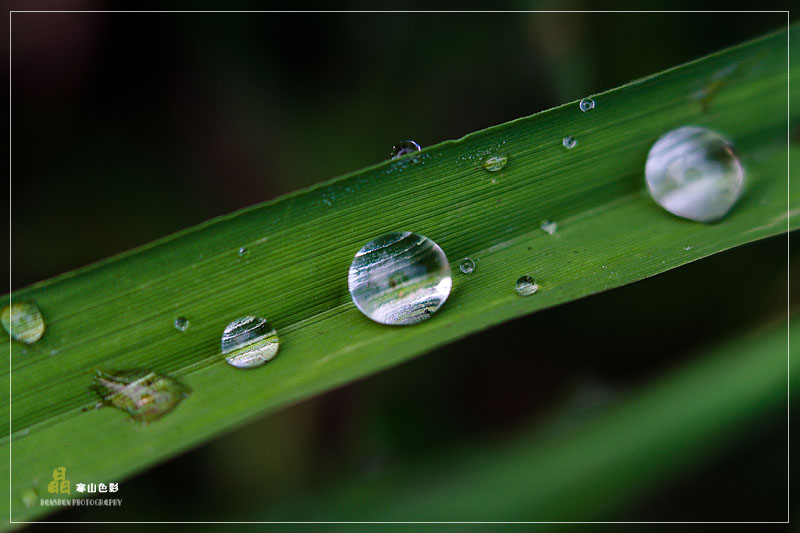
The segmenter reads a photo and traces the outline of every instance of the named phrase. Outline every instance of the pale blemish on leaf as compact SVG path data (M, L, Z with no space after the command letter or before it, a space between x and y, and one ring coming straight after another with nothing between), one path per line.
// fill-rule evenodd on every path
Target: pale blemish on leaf
M146 423L156 420L173 409L185 398L191 393L191 389L187 386L174 378L144 369L127 370L108 372L97 370L93 388L101 397L103 404L117 408L126 412L135 420Z

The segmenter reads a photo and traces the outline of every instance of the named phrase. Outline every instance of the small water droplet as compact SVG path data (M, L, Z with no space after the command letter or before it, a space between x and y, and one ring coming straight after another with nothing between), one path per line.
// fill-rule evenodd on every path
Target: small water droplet
M551 235L557 231L558 225L557 223L549 220L546 220L541 223L541 229L547 233Z
M248 249L245 247L241 247L238 252L238 254L240 257L244 256L248 254Z
M475 261L468 257L464 257L460 262L459 267L463 274L469 274L473 272L475 268Z
M580 100L579 107L582 112L587 112L595 108L595 102L591 97L587 97Z
M185 317L181 316L181 317L176 318L174 322L174 327L180 331L182 331L182 332L187 330L189 326L189 320Z
M656 202L669 212L681 217L700 222L710 222L720 219L729 212L743 190L744 170L729 141L718 133L702 128L689 126L676 129L665 134L656 141L649 151L645 169L646 184L651 195Z
M515 291L521 296L529 296L537 292L539 287L537 283L528 275L522 275L516 282Z
M174 378L144 369L136 369L108 372L97 369L93 389L101 396L103 404L117 408L126 412L135 420L147 423L156 420L176 407L191 391L189 387Z
M574 148L577 144L577 140L572 136L567 136L562 140L562 144L566 149L570 149Z
M688 251L692 249L694 247L690 246L685 246L682 248L686 251Z
M22 501L26 508L32 508L35 504L39 503L40 498L38 492L33 488L28 488L21 493L20 497Z
M31 344L39 340L45 332L45 324L41 313L37 305L31 302L16 302L4 307L1 319L3 327L13 339L26 344Z
M221 349L223 354L227 355L226 360L230 365L239 368L254 368L262 365L276 356L279 348L279 341L276 330L263 318L251 315L239 318L228 324L223 332L221 340Z
M507 156L503 155L496 155L489 157L484 161L482 165L484 169L490 172L495 172L500 170L506 166L508 160Z
M364 245L356 254L348 273L348 285L352 300L358 309L369 318L380 323L390 325L406 325L415 324L428 318L440 308L448 298L452 284L451 271L446 255L434 241L424 236L409 232L397 232L383 235Z
M405 141L401 141L394 145L390 154L392 159L396 159L408 154L420 151L421 149L419 144L412 140L407 140Z

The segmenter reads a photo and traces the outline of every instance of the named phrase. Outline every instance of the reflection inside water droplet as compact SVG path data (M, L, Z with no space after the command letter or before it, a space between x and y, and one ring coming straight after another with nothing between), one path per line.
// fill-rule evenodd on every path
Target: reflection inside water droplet
M174 322L174 327L180 331L185 331L188 329L189 325L189 320L185 317L180 317L176 318Z
M390 154L392 159L396 159L403 156L411 153L421 151L421 146L412 140L408 140L404 141L401 141L394 145Z
M464 257L460 262L459 267L463 274L469 274L473 272L475 268L475 261L468 257Z
M120 409L128 413L135 420L147 423L156 420L176 407L191 391L189 387L174 378L144 369L132 369L112 372L96 371L93 388L101 396L103 404Z
M571 136L567 136L562 140L562 144L565 148L570 149L574 148L577 144L577 140L573 137Z
M263 318L255 316L246 316L230 322L223 332L221 340L221 350L223 354L227 355L226 360L230 365L239 368L252 368L260 366L275 357L279 348L279 341L276 330Z
M495 172L500 170L506 166L508 160L507 156L503 155L497 155L486 158L482 165L484 169L490 172Z
M450 267L445 254L435 242L421 235L409 232L388 233L368 243L357 252L349 270L348 284L352 300L360 311L376 322L391 325L411 325L427 319L443 305L449 295L452 283Z
M648 190L656 202L669 212L681 217L696 221L707 222L718 220L727 214L742 193L744 180L744 170L730 143L718 133L702 128L689 126L672 130L658 139L649 151L645 169L645 174Z
M45 324L41 313L37 305L32 302L15 302L4 307L1 318L3 327L13 339L26 344L31 344L39 340L45 332Z
M517 293L521 296L528 296L533 294L537 292L539 287L532 277L528 275L522 275L516 282L515 289Z

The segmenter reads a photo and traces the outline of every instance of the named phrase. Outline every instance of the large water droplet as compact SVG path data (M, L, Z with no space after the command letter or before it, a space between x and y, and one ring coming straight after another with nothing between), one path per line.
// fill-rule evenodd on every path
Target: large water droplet
M191 391L189 387L174 378L144 369L132 369L123 371L107 372L97 370L93 388L101 396L103 404L123 410L136 420L147 423L156 420L176 407Z
M276 330L263 318L255 316L246 316L230 322L223 332L221 340L221 349L223 354L227 355L226 360L230 365L239 368L252 368L260 366L275 357L279 348L279 341Z
M391 152L391 158L396 159L410 153L417 152L421 150L421 146L412 140L407 140L405 141L401 141L394 145Z
M555 233L557 230L558 226L556 222L546 220L541 223L541 229L547 233L551 235Z
M475 268L475 264L474 260L468 257L464 257L460 262L459 267L463 274L469 274L473 272Z
M490 172L495 172L500 170L506 166L508 160L507 156L503 155L496 155L489 157L484 161L482 165L484 169Z
M591 97L587 97L580 100L579 107L582 112L587 112L595 108L595 102Z
M655 201L668 211L680 217L702 222L708 222L720 219L731 209L743 190L744 170L729 141L719 134L703 128L688 126L670 131L658 139L649 151L645 169L647 187Z
M174 322L174 327L180 331L185 331L188 329L189 325L189 320L185 317L180 317L176 318Z
M375 322L391 325L411 325L427 319L441 307L448 297L452 286L451 270L446 256L440 247L429 238L410 232L387 233L368 243L357 252L349 270L348 280L349 290L353 301L359 310Z
M528 275L522 275L516 282L515 289L517 293L521 296L528 296L533 294L537 292L539 287L532 277Z
M574 148L577 144L577 140L572 136L567 136L562 140L562 144L565 148L570 149Z
M39 308L35 303L29 302L16 302L4 307L1 319L3 327L13 339L26 344L32 344L41 338L45 330L45 324Z
M33 488L28 488L21 493L20 498L27 509L28 508L32 508L35 504L39 503L40 498L38 492Z

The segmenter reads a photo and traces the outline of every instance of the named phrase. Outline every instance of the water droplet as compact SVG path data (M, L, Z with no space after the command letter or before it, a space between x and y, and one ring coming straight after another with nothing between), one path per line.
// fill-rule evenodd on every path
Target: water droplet
M507 156L503 155L496 155L489 157L484 161L482 165L484 169L490 172L495 172L500 170L506 166L508 160Z
M528 296L533 294L537 292L539 288L535 280L528 275L524 275L516 281L515 291L521 296Z
M556 222L546 220L541 223L541 229L547 233L551 235L557 231L558 225Z
M417 152L421 150L421 146L412 140L407 140L405 141L401 141L394 145L390 154L392 159L396 159L401 157L410 153Z
M468 257L464 257L460 262L459 267L463 274L469 274L473 272L475 268L475 261Z
M29 302L16 302L4 307L1 319L3 327L13 339L26 344L31 344L39 340L45 332L45 324L39 308L35 303Z
M694 247L690 246L684 246L683 250L688 251L690 250Z
M379 323L391 325L408 325L420 322L428 318L442 306L448 297L452 286L451 270L446 256L440 247L431 239L411 232L398 232L383 235L369 242L357 252L349 270L348 284L351 297L357 308L369 318Z
M570 149L574 148L577 144L577 140L572 136L566 136L562 141L563 146L568 149Z
M40 498L38 492L33 488L28 488L21 493L20 497L22 501L26 508L32 508L35 504L39 503Z
M174 327L180 331L185 331L188 329L189 325L189 320L185 317L180 317L176 318L174 322Z
M672 130L658 139L649 151L645 169L647 187L655 201L668 211L678 216L699 222L708 222L720 219L731 209L743 190L744 170L730 143L718 133L702 128L689 126Z
M579 107L582 112L587 112L595 108L595 102L591 97L587 97L580 100Z
M127 370L108 372L97 370L93 388L101 396L103 404L117 408L126 412L135 420L146 423L156 420L176 407L191 391L189 387L174 378L144 369Z
M279 341L276 330L263 318L255 316L244 316L228 324L223 332L221 340L221 349L223 354L227 355L226 360L230 365L239 368L252 368L260 366L275 357L279 348Z
M238 252L238 254L240 257L248 254L248 249L245 247L241 247Z

